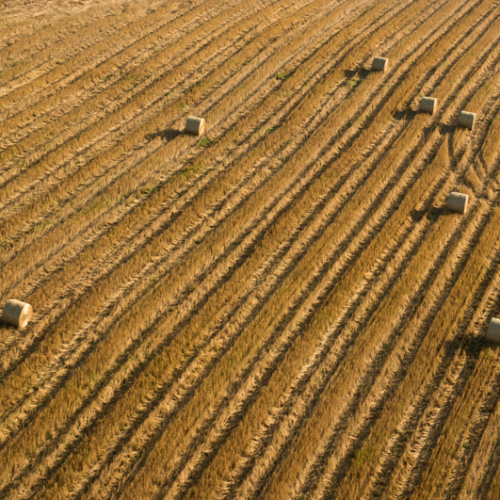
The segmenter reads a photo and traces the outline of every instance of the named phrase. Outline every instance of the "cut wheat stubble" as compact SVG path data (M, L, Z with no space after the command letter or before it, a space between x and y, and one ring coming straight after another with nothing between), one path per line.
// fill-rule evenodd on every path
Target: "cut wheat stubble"
M88 476L89 484L92 484L92 488L97 488L93 490L97 492L96 497L98 497L102 498L106 497L106 492L108 491L113 494L111 496L115 497L116 498L120 497L127 498L134 498L134 495L136 495L135 498L146 498L151 497L146 494L142 494L144 490L139 487L139 483L145 484L146 483L142 480L146 478L146 482L151 479L151 475L147 472L145 470L142 472L146 473L146 476L142 475L137 475L137 470L138 472L141 468L141 464L139 463L138 462L136 466L136 460L134 459L129 462L126 456L127 450L130 450L135 451L134 449L136 444L140 444L141 442L141 437L138 433L135 436L134 442L128 446L127 442L128 444L129 439L124 437L122 442L121 440L120 442L120 446L124 445L124 451L119 451L119 448L115 448L113 451L118 453L123 459L123 463L115 463L112 465L110 465L111 472L115 471L116 473L117 471L117 477L119 477L123 478L123 485L119 485L121 486L116 490L111 487L108 488L106 481L110 476L111 475L107 473L103 473L101 477L99 477L101 473L96 473L96 476L92 476L90 475ZM34 493L37 495L50 497L51 496L63 496L68 490L65 488L71 488L71 482L75 480L75 479L68 471L67 475L66 472L57 477L63 481L58 481L58 485L57 488L61 487L63 489L57 489L57 491L53 490L50 485L50 480L48 488L47 487L46 482L44 485L45 493L40 492ZM413 96L418 95L420 91L422 94L434 95L433 94L440 99L440 103L443 110L447 108L451 103L455 103L456 101L455 97L459 94L457 86L453 86L453 93L455 94L446 99L443 98L443 95L448 95L447 91L440 91L436 92L435 93L434 88L429 88L432 86L428 84L427 84L424 92L422 92L419 88L416 92L412 92ZM479 123L478 129L478 133L472 134L463 133L457 134L457 138L461 140L457 140L459 148L464 153L466 152L465 151L475 147L475 143L480 142L481 142L481 137L482 123ZM369 85L373 86L374 82L377 82L377 87L380 83L380 85L377 90L380 90L387 77L387 72L386 74L378 75L372 75L367 78L372 80L373 81L364 83L358 88L360 89L355 91L357 93L351 92L352 89L346 87L345 89L346 93L352 93L357 96L359 91L362 96L363 99L363 92ZM16 486L17 494L12 497L16 496L16 498L19 494L20 496L27 495L27 489L24 488L28 487L29 488L29 480L35 478L30 475L29 477L19 476L20 481L17 481ZM443 196L440 196L440 205L446 205L446 200L447 196L450 192L453 187L454 186L458 186L462 184L461 182L457 182L457 179L453 178L447 183L446 188L442 189ZM267 459L263 461L259 461L258 465L264 466L265 467L260 467L254 468L250 475L248 477L249 479L254 477L256 478L260 478L262 473L266 472L269 468L269 466L267 462L266 461ZM100 297L102 296L104 298L108 292L108 291L112 293L116 290L117 286L121 284L123 281L120 277L120 279L116 281L116 283L109 282L109 285L106 285L106 288L99 288L100 292ZM452 113L447 113L447 115L445 121L448 123L452 123L457 120L460 109L461 109L465 108L464 103L463 101L459 107ZM446 217L448 224L462 224L462 222L466 220L470 215L474 211L470 209L474 207L472 205L469 209L469 214L468 212L467 217ZM34 461L45 456L42 454L38 455L38 449L36 459L34 459L30 458L31 462L36 464L35 468L39 468L51 463L49 459L49 461ZM196 488L192 491L196 491L200 494L194 495L195 497L200 499L205 497L203 486L207 485L207 483L205 483L201 479L199 483L200 487ZM447 146L452 143L451 142L451 138L450 140L446 140L444 143L443 150L445 150L449 152L451 156L457 157L455 145L454 143L452 148L451 145L449 151L448 151ZM393 92L395 89L397 94L401 96L401 90L398 94L397 90L398 90L405 87L406 82L401 78L402 79L398 79L396 83L392 89ZM443 161L443 165L447 165L448 169L453 171L453 173L452 177L457 174L456 173L457 161L455 161L455 160L451 162L451 168L450 166L450 162L447 162L445 157L445 160ZM28 449L28 445L32 444L30 443L23 437L16 436L16 440L15 443L21 443L21 447L24 447L27 451ZM439 131L439 137L434 140L436 141L432 142L431 140L433 146L432 147L433 152L434 150L434 145L436 145L441 144L442 134L443 131L441 130L437 127L435 127L437 134ZM215 122L212 121L216 118L216 122L220 120L221 119L211 113L210 111L211 127L210 134L216 133L215 139L217 136L216 131L213 127ZM441 113L441 110L438 110L437 116L433 117L428 122L433 124L434 125L441 121L441 115L445 112ZM80 458L76 459L73 457L67 457L69 458L68 462L72 462L68 466L68 467L72 467L74 466L78 467L80 462ZM13 293L11 294L7 289L7 294L5 289L4 292L4 300L8 298L12 295L13 296L18 296L22 297L27 295L26 294L20 293ZM159 274L157 275L155 273L155 280L157 276L159 278L166 272L166 266L165 268L161 267L161 269L154 266L155 272ZM478 32L479 31L475 28L474 27L474 32L466 32L468 31L463 32L463 36L468 40L472 39L468 36L470 35L474 35L472 37L473 39ZM297 402L296 408L297 412L298 413L294 414L300 420L302 417L302 413L301 413L304 409L300 406L300 402ZM271 446L269 447L268 448L268 455L266 455L266 457L271 459L274 461L278 456L277 454L275 458L274 452L275 453ZM277 434L276 435L276 439L278 439L277 444L282 443L286 446L287 441L285 435L283 438ZM192 464L194 467L193 466L192 470L194 474L192 477L197 481L196 469L198 462L193 460ZM474 205L479 199L483 199L482 197L478 195L478 194L475 188L474 191L475 195L471 201ZM400 125L402 129L404 125L408 125L409 123L415 123L415 125L419 125L416 121L412 122L412 120L404 119ZM180 243L180 247L181 245L183 250L182 252L179 253L179 258L183 258L184 259L183 251L189 249L189 245L184 245L184 243ZM241 199L240 197L234 198L234 199L239 201L243 199L243 197L247 195L246 191L242 190L244 189L243 185L241 185ZM422 72L415 72L419 74L425 73L427 77L432 74L434 79L435 77L435 73L430 73L431 69L430 68L427 72L427 68L423 68L426 70ZM192 114L198 114L204 117L204 113L202 113L203 109L198 109L197 107L195 112L194 107L191 111ZM207 496L213 496L213 494L216 490L216 488L211 488L216 485L213 481L208 486L212 489L212 493L206 493ZM187 479L189 475L190 477L189 470L191 467L191 463L189 463L183 472L185 472L185 476ZM149 172L148 174L149 178L145 176L141 177L141 180L152 179L154 178L153 173L154 172ZM71 451L74 455L79 454L79 452L80 448L76 448L70 447ZM415 52L412 45L408 43L407 39L405 37L405 42L404 42L408 48L409 51L411 46L412 53ZM248 493L252 490L253 490L254 486L251 486L251 488L247 490L247 482L243 486L243 490ZM355 493L351 493L350 495L345 495L347 496L343 497L343 495L337 495L341 498L354 498L355 497ZM155 465L159 463L158 458L160 458L160 461L163 469L164 464L162 462L161 454L159 454L155 462L154 461ZM378 95L380 94L384 95L384 92L374 92L373 91L372 96L376 96L377 99L382 98ZM398 62L398 66L397 70L399 75L401 65L400 60L401 62L401 57L397 57ZM137 477L137 487L134 491L134 484L131 484L130 481L131 480L135 481L134 477ZM142 288L147 286L146 280L145 279L140 281L141 286L141 290L143 289ZM167 206L167 197L163 196L160 200L165 203L165 207L164 210ZM16 454L17 453L22 459L21 455L23 452L23 450L19 451L13 449L14 454ZM378 50L383 53L385 54L388 53L387 48L384 44L383 52L382 52L382 48ZM443 70L439 70L439 75L446 74L448 74L446 70L443 67ZM192 141L188 141L189 144L195 144L199 140L198 138L194 139L194 137ZM195 412L199 413L201 406L199 405L197 406L192 406L195 408ZM203 258L202 253L199 249L205 247L194 247L198 249L199 257ZM483 107L484 106L476 106L475 104L473 107L471 102L471 108L474 109L479 109ZM365 59L364 63L364 67L368 66L371 62L366 59ZM117 236L123 237L122 245L125 240L125 235L122 235L122 233L117 233ZM71 346L76 348L78 347L79 343L75 338L75 343ZM95 412L91 412L92 417L98 416L99 412L97 411ZM200 222L199 230L197 225L196 231L200 230L200 231L205 229L202 228L202 223ZM230 209L230 207L228 207L228 211L223 214L226 216L230 214L228 213L232 213ZM497 312L492 310L486 317L489 319L491 317L492 313ZM78 494L73 491L71 494L72 497L77 498ZM427 190L422 191L425 193L426 198L430 196L428 190ZM29 301L33 303L35 305L39 303L39 301L35 301L30 298ZM103 329L101 330L100 331L101 335L106 330L105 325L102 325ZM188 268L186 263L186 271L184 272L188 273L188 269L189 271L189 276L191 276L191 271ZM258 185L257 181L255 184L252 184L252 189L257 189L257 183ZM22 281L15 281L11 278L12 284L17 283L22 283ZM332 471L333 472L333 476L331 477L343 477ZM239 188L233 188L235 189L234 194L240 193ZM242 273L241 275L245 281L248 275ZM206 104L205 94L200 99ZM453 43L453 53L456 54L455 49L457 45ZM231 460L233 459L235 455L230 456L232 455L228 454L228 459ZM283 489L283 483L278 482L280 490L281 489ZM176 210L181 208L181 204L177 205L174 206ZM295 75L294 77L290 79L288 83L293 83L295 78ZM188 442L186 440L185 443L185 447L186 451L189 451L187 446ZM468 30L470 25L471 26L471 30L474 25L472 22L469 22L469 26L467 28ZM164 123L159 123L159 127L165 127L165 123L163 122ZM41 315L42 321L46 321L45 315ZM94 460L93 464L94 463L97 463L94 459L98 460L94 457L89 459L90 461ZM127 298L127 302L127 303L131 303L129 301L133 300L131 296L130 298ZM186 305L190 304L194 307L194 303L188 302L186 300ZM96 316L97 321L98 320L102 319L102 315L98 316ZM12 460L9 464L8 462L6 468L10 468L11 466ZM353 484L353 491L357 490L356 484ZM102 466L106 466L107 462L106 461L102 461ZM61 369L63 365L61 364L56 363L56 367L57 365ZM87 496L87 493L82 493L81 498ZM218 440L217 442L217 436L215 436L216 440L215 438L214 444L216 444L217 446ZM490 1L486 0L483 4L488 4L489 6ZM120 306L125 305L124 302L121 302L122 299L120 299ZM213 153L213 152L216 148L213 147L209 150ZM74 279L72 280L68 277L68 283L71 281L76 282ZM78 306L81 312L85 308L82 308L80 305ZM199 451L202 452L202 448L200 446L200 448L195 451L197 452ZM274 140L278 135L279 134L277 134L276 134L272 136ZM52 380L47 374L47 378L46 381ZM342 116L342 120L345 124L345 116ZM361 174L357 170L357 179ZM35 351L37 352L36 356L38 353L38 346L34 346L36 347ZM196 196L201 196L202 196L201 191L199 195L198 195L198 192L196 192ZM227 270L224 266L223 271L225 273L227 273ZM39 370L39 366L38 365L35 367L37 372ZM147 265L148 263L147 258L145 258L144 261ZM290 469L290 474L292 474L293 475L295 471L291 470ZM448 58L446 61L448 64L447 68L448 67L450 63ZM484 123L488 122L486 115L485 118ZM349 219L348 224L350 225L352 220L353 219ZM315 445L314 441L311 441L311 446ZM430 223L427 219L423 219L425 223L429 222ZM396 57L391 51L391 57ZM35 329L38 329L38 321L36 326L35 324ZM486 7L485 9L482 9L481 14L485 11L486 11ZM415 15L411 16L412 19L416 19ZM69 388L71 387L70 384L67 384L66 387ZM185 121L186 114L180 115L183 116ZM486 329L484 327L481 331L485 334L484 330ZM359 108L360 101L357 101L357 104ZM323 102L327 102L329 101L325 98ZM265 170L265 174L267 175L269 171ZM350 197L344 193L343 197L344 196L347 196L348 199ZM490 201L492 201L493 197L491 197L493 196L489 197ZM138 238L137 240L137 245L140 245ZM24 383L28 380L24 378L23 383ZM145 414L148 413L149 415L149 411L145 410ZM187 79L191 83L192 83L192 79ZM403 94L403 100L407 96ZM218 150L220 147L220 142L217 147ZM262 259L264 259L266 255L262 255ZM29 467L28 461L26 461L26 465ZM51 491L51 493L47 495L47 491ZM300 69L299 71L294 74L300 74ZM247 170L240 169L244 172L247 172ZM372 186L376 189L377 189L377 185ZM195 192L190 193L194 196L195 196ZM108 363L108 358L103 358L106 359L106 363ZM428 58L424 58L421 60L428 60ZM52 241L58 241L56 240L55 240L52 236ZM40 245L40 249L43 250L42 245ZM285 427L282 428L287 428L286 425L287 420L285 423ZM182 481L178 484L185 484ZM440 43L440 39L435 43ZM452 81L452 78L447 79L447 80ZM192 221L191 220L186 217L186 220ZM29 286L33 286L33 283L32 285L31 281ZM32 334L32 329L30 332L30 337ZM20 339L20 335L16 335L18 336L16 337ZM43 432L38 435L43 436ZM95 170L96 172L98 171L97 166ZM336 96L339 94L335 93L337 94L331 94ZM416 126L416 129L419 129L419 126ZM432 196L432 199L435 199L435 196ZM37 418L40 420L40 414ZM175 469L179 471L181 471L180 467L179 469ZM308 43L311 44L311 42L309 39ZM247 140L245 145L248 146ZM119 278L121 275L116 274ZM355 480L358 481L358 484L361 484L357 479ZM371 54L370 59L374 56L372 55ZM211 202L214 200L210 199L209 201ZM45 293L45 289L41 292ZM62 312L62 308L61 306L60 312ZM67 408L70 408L69 404L68 404ZM92 429L92 433L94 433L94 429ZM212 431L208 428L208 432ZM130 431L134 434L136 432L132 431ZM117 338L118 342L120 342L121 341ZM185 141L179 140L183 143ZM148 213L148 218L150 218L150 216ZM391 234L391 239L393 236L391 232ZM148 385L148 387L154 387L149 385ZM37 386L37 391L39 391L39 389ZM329 182L325 180L326 184L327 183ZM57 372L62 374L62 369L61 372ZM54 437L51 438L53 439L55 443ZM462 50L461 46L459 50ZM471 76L473 76L473 73L471 73ZM465 165L468 162L464 162ZM133 177L133 178L135 182L135 177ZM283 179L283 182L285 182L285 179ZM420 209L419 212L423 212ZM26 243L30 243L27 240ZM74 250L77 250L77 248L74 248ZM98 253L99 256L102 253ZM227 290L230 290L229 286ZM199 324L202 324L200 320ZM144 378L143 376L143 380L147 380ZM166 436L166 439L168 439L168 436ZM38 437L34 438L38 440ZM23 460L17 460L20 462ZM273 480L275 479L271 479L271 483ZM238 490L242 492L242 489ZM220 110L223 115L222 111L224 110ZM261 124L260 120L258 123ZM228 199L227 198L229 204L229 197ZM162 213L161 209L159 212ZM111 454L111 447L110 449L109 448ZM453 63L451 63L453 68ZM398 85L401 83L403 85ZM204 207L206 205L203 205L203 209ZM162 263L163 261L163 256L162 258ZM227 364L229 367L229 362ZM171 478L175 479L173 476ZM424 132L427 134L427 131ZM254 172L257 173L257 170ZM361 177L359 180L360 180L361 183ZM281 186L281 183L278 185ZM139 227L136 229L139 230ZM215 287L215 281L213 284L214 284ZM25 481L26 478L28 481ZM460 2L456 2L454 3L458 3ZM436 61L436 65L437 67L437 63ZM450 84L448 84L449 88ZM280 134L280 138L282 138L281 136ZM154 201L153 199L153 203L154 205ZM87 223L90 221L86 221ZM221 231L221 235L222 237L222 233ZM14 289L11 291L15 291ZM106 451L108 450L106 447ZM10 451L9 449L9 453L10 455ZM167 484L171 484L170 482ZM9 490L9 494L10 496L10 492ZM1 492L0 496L2 496ZM14 332L13 328L12 331ZM104 348L103 351L101 352L104 352ZM46 449L49 450L50 448ZM238 186L240 186L239 183ZM67 229L67 227L64 228ZM188 274L185 275L188 276ZM212 281L209 282L212 283ZM90 363L89 366L91 366ZM29 368L32 369L32 367ZM62 446L61 449L63 449ZM173 447L170 448L173 449ZM278 463L277 460L276 463ZM474 2L469 2L472 3ZM286 86L285 89L287 88ZM282 90L284 89L279 89ZM288 127L288 122L287 125ZM138 179L139 181L139 176ZM224 200L226 199L225 197ZM128 239L128 234L127 237ZM122 260L124 259L119 259ZM127 266L128 268L128 263ZM52 280L54 279L53 277ZM164 298L163 296L162 299ZM184 305L184 300L183 303ZM35 435L34 433L33 436ZM263 475L262 478L264 477ZM51 486L54 487L56 486ZM469 20L470 21L470 17Z

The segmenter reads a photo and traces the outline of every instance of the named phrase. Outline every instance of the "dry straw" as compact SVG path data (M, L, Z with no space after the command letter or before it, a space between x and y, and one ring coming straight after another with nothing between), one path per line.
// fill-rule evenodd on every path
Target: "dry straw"
M205 131L205 120L202 118L195 117L189 116L187 119L185 128L185 132L197 135L202 135Z
M475 117L475 113L473 113L465 111L461 111L460 115L459 116L459 126L461 126L470 129L468 130L472 130L474 125Z
M466 212L467 208L468 199L468 195L455 192L451 192L448 202L448 209L452 211L458 212L463 214Z
M436 98L428 97L423 97L420 102L420 106L419 108L420 112L423 112L432 114L435 112L437 105L437 100Z
M27 303L14 299L10 299L5 305L2 311L2 315L1 317L2 321L9 324L17 327L21 329L25 327L30 321L33 313L31 305Z
M372 70L375 71L386 71L386 70L388 66L388 59L386 58L379 57L375 57L372 63Z
M486 335L487 340L497 344L500 344L500 319L496 318L492 318L488 329L487 336Z

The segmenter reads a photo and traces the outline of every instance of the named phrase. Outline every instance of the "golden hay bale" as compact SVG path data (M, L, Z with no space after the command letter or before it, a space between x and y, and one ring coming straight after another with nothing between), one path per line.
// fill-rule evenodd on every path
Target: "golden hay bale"
M452 192L449 197L448 204L448 210L455 211L463 214L466 212L467 208L468 199L468 195L456 192Z
M195 117L189 116L187 119L185 129L186 132L197 135L202 135L205 131L205 120L202 118Z
M475 113L473 113L465 111L461 111L460 115L459 116L459 126L461 126L470 129L468 130L472 130L474 125L475 117Z
M500 344L500 319L496 318L492 318L488 330L486 337L487 340L496 343L496 344Z
M436 98L428 97L423 97L420 102L420 106L419 108L420 112L423 112L432 114L435 112L437 105L437 100Z
M388 66L388 59L386 58L379 57L375 57L372 63L372 70L375 71L386 71L386 70Z
M8 300L3 309L1 318L3 322L7 323L22 329L31 321L33 313L31 305L27 303L14 299Z

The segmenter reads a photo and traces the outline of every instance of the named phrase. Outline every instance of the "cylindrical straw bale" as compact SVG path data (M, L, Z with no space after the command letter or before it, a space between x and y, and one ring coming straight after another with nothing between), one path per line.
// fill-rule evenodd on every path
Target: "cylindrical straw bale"
M466 213L468 200L468 195L455 192L451 192L448 202L448 207L451 211L455 211L464 214Z
M500 319L496 318L492 318L488 329L487 336L486 335L487 340L493 342L497 344L500 344Z
M437 100L436 98L428 97L423 97L420 102L420 112L423 112L432 114L435 112L437 105Z
M14 299L8 300L3 309L1 318L3 322L7 323L22 329L31 321L33 313L31 305L27 303Z
M386 71L386 70L388 66L388 59L386 58L379 57L375 57L372 63L372 70L375 71Z
M195 117L189 116L187 119L186 124L185 131L192 134L198 135L202 135L205 131L205 120L202 118Z
M459 116L459 126L461 126L470 129L468 130L472 130L474 125L475 117L475 113L473 113L465 111L461 111L460 115Z

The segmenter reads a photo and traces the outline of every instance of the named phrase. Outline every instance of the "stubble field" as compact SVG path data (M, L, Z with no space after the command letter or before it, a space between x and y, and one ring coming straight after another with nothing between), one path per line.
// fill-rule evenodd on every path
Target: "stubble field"
M24 331L0 323L0 499L119 499L265 500L498 499L500 495L500 348L484 341L489 320L500 315L500 2L489 0L178 0L9 2L0 6L0 308L10 297L32 303L35 318ZM445 208L451 190L469 194L469 210L462 216ZM208 129L202 138L182 133L188 115L205 117ZM435 115L417 113L421 96L438 98ZM461 110L477 113L473 131L456 126ZM370 71L374 55L390 58L387 72Z

